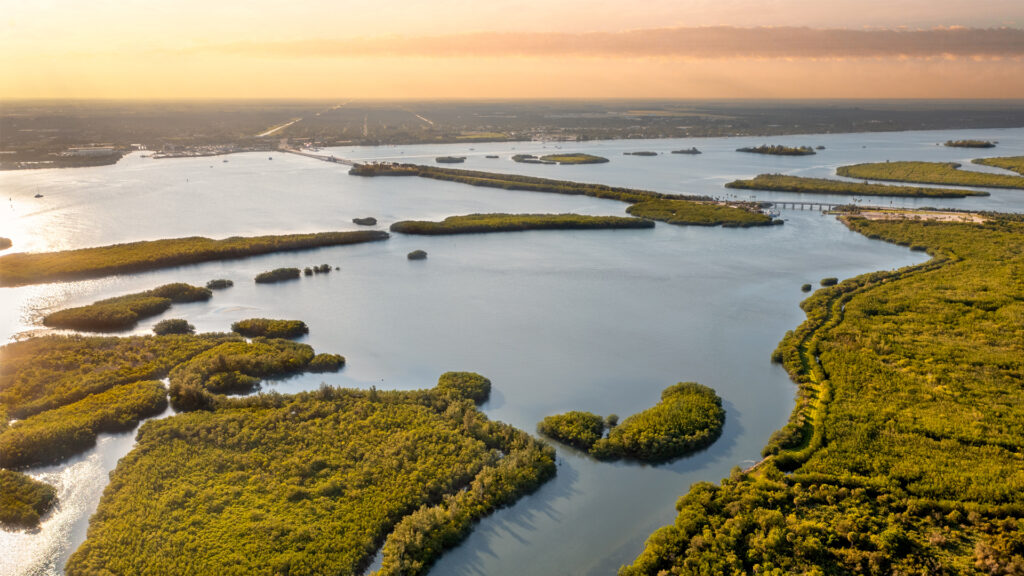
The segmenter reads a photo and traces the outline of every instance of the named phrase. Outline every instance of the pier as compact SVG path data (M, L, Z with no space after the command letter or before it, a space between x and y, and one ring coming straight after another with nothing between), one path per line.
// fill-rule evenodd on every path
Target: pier
M318 154L291 148L280 148L280 151L307 157L327 162L335 163L350 166L354 166L358 164L356 161L331 155Z

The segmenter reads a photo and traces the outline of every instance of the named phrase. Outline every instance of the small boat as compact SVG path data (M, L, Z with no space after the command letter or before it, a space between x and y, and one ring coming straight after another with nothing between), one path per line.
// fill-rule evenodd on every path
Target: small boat
M38 193L36 194L35 194L34 198L42 198L43 196L42 194Z

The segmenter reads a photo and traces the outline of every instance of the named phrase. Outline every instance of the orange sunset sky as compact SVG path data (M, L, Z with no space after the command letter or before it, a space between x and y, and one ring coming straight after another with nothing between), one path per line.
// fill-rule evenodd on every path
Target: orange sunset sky
M642 2L583 0L402 1L290 0L235 2L180 0L169 2L130 0L0 0L0 98L737 98L1024 98L1024 2L1017 0L975 1L955 0L773 0L649 0Z

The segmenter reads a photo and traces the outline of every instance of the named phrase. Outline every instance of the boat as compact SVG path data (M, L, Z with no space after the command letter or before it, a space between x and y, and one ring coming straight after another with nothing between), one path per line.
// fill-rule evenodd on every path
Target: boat
M35 194L34 198L42 198L43 196L42 194L38 193L36 194Z

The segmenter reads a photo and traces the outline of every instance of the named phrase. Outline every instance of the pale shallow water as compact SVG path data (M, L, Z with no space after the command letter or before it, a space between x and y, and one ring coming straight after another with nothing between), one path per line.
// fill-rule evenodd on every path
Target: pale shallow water
M535 494L483 521L463 545L443 556L434 574L607 574L636 556L649 533L674 519L673 503L694 481L719 481L734 466L755 462L769 434L786 422L795 389L782 369L767 361L778 340L802 321L800 284L918 263L924 255L853 234L831 217L807 211L785 211L786 226L755 229L676 227L659 223L654 230L535 232L425 238L396 235L384 242L197 265L147 273L63 284L0 289L0 335L4 340L39 329L41 314L178 280L198 284L223 276L236 282L206 303L179 305L133 331L146 333L159 319L182 316L204 331L227 330L232 321L255 316L303 319L312 331L304 340L320 351L344 353L349 365L339 374L302 376L265 384L264 389L292 392L327 384L392 389L428 388L446 370L474 370L492 378L495 392L483 408L489 416L531 431L544 415L575 409L625 416L654 404L662 388L685 379L712 385L724 399L728 418L723 436L708 450L663 466L600 463L559 446L559 475ZM382 229L397 219L436 218L471 212L567 212L622 215L625 204L590 198L487 189L421 179L349 177L342 166L278 153L161 161L131 156L113 167L0 173L0 187L9 198L0 235L13 237L16 249L47 250L189 235L222 236L351 229L353 216L376 216ZM676 192L724 196L723 181L776 170L824 177L838 164L889 159L969 160L971 151L935 147L935 142L974 137L1000 140L1000 147L978 155L1019 155L1024 147L1024 130L799 136L781 138L626 141L561 144L563 150L605 154L612 163L588 166L538 166L512 163L506 156L518 152L553 153L555 144L507 143L421 147L335 149L348 157L429 161L441 154L475 154L462 166ZM82 539L110 471L133 444L134 433L103 435L96 448L65 463L28 472L58 486L62 503L35 534L0 532L0 574L57 574ZM268 268L322 264L339 265L342 270L278 285L254 285L253 275ZM991 198L928 201L928 205L1022 211L1024 191L994 191ZM765 142L827 146L810 158L777 158L731 152L737 147ZM622 157L622 151L679 149L693 145L705 151L701 156ZM427 262L408 262L404 254L419 247L430 253ZM756 193L760 199L801 197L790 194Z

